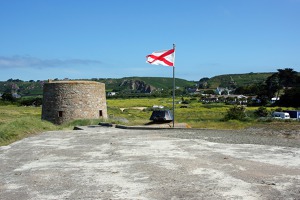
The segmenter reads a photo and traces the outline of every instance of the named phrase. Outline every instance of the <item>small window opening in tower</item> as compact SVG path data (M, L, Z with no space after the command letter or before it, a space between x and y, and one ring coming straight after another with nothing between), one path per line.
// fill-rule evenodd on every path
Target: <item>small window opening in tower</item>
M63 111L58 111L58 117L63 117Z
M99 110L99 117L103 117L103 113L102 110Z

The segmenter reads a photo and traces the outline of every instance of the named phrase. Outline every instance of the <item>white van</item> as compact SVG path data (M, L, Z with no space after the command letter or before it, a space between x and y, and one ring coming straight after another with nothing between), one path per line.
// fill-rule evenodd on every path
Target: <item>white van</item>
M289 113L285 112L273 112L272 116L273 118L282 119L290 119L290 117Z

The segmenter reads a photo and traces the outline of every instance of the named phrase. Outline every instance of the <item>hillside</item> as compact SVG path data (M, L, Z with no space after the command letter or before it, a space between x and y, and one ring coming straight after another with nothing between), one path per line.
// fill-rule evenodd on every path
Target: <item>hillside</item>
M173 85L173 79L164 77L125 77L123 78L98 78L88 79L88 80L100 82L105 83L107 92L115 91L116 92L124 92L124 91L136 93L149 93L155 90L165 90L172 89ZM264 82L272 73L249 73L245 74L231 74L214 76L207 81L209 89L214 89L218 87L230 87L233 85L236 87L243 86L251 84ZM16 92L22 96L33 96L42 95L42 88L45 81L22 81L18 79L14 80L4 81L0 82L0 93L9 92ZM182 89L191 87L195 87L196 83L194 81L190 81L178 78L176 78L176 86Z
M215 76L209 79L208 82L209 88L226 87L231 87L229 86L234 85L237 87L253 84L258 83L264 82L267 78L273 74L274 73L248 73L246 74L231 74Z
M0 81L0 93L9 92L15 92L21 95L22 96L37 96L42 95L42 93L44 81L31 81L29 82L21 81L17 79L19 81Z
M116 79L110 78L106 79L100 78L88 79L94 81L105 83L107 92L114 91L125 91L125 90L129 91L145 93L149 93L153 90L159 90L163 89L164 90L173 88L173 78L155 77L127 77L123 78ZM33 96L42 95L42 88L44 81L29 81L31 82L24 81L20 81L18 78L17 81L12 80L8 81L4 81L0 82L0 93L9 92L16 92L22 96ZM176 78L176 86L181 88L192 87L196 83L182 79Z
M115 90L130 89L130 85L124 83L128 82L129 84L130 80L132 82L138 83L137 82L143 83L147 86L150 86L157 89L171 89L173 86L173 80L172 78L158 77L123 77L125 78L115 79L110 78L108 79L92 79L92 80L104 83L106 84L106 90L109 91ZM176 78L176 86L181 88L190 87L194 85L195 85L195 83L191 81L183 80L185 79Z

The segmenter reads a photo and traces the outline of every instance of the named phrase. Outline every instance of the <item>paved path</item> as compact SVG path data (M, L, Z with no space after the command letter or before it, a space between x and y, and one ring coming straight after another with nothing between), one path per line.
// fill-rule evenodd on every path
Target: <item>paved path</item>
M0 199L10 200L17 199L34 199L38 200L63 199L199 199L211 200L222 199L300 199L300 149L296 141L294 147L265 145L259 144L239 144L239 142L230 143L232 131L217 131L217 133L207 130L127 130L103 127L86 128L83 130L46 132L0 148ZM227 143L222 142L223 135L226 139Z

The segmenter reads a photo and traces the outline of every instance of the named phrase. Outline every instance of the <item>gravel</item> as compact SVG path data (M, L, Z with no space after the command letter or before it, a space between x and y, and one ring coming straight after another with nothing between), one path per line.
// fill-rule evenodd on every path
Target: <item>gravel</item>
M172 137L186 139L204 139L211 142L223 143L234 144L249 144L268 145L288 147L295 147L300 148L300 130L297 132L287 133L285 132L283 133L261 129L251 128L253 129L239 130L219 130L201 129L197 130L193 129L186 129L185 131L179 130L168 131L166 133L168 137Z

